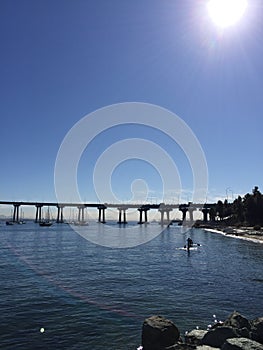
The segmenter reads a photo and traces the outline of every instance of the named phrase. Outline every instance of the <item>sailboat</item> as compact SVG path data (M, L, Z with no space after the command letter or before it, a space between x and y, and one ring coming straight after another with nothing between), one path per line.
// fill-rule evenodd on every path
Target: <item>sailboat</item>
M15 224L14 217L11 209L11 212L10 217L12 218L13 216L13 219L11 219L7 221L6 220L6 225L14 225Z
M22 208L20 208L20 216L22 219L21 221L20 219L17 223L21 225L22 224L26 224L26 222L24 220L24 211L23 213Z
M39 222L39 226L51 226L53 224L51 220L50 222L50 215L49 206L47 211L46 218L46 219L42 221Z

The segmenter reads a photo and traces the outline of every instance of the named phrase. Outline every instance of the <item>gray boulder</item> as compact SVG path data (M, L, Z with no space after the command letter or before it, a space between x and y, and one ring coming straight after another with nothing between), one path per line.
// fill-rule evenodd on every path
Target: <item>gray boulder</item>
M245 329L246 329L249 331L251 329L251 325L248 319L243 316L239 313L235 311L223 322L224 327L225 326L227 326L235 328L240 330Z
M163 350L173 346L177 343L180 337L180 333L178 329L172 321L168 320L161 316L153 316L146 319L143 324L142 331L142 342L143 350Z
M251 339L252 339L262 344L263 344L263 317L255 319L251 323Z
M228 339L227 339L221 349L224 350L263 350L263 345L257 342L250 339L244 338L232 338Z
M202 341L203 345L208 345L213 347L217 347L219 348L225 343L226 339L230 338L234 338L238 336L234 329L231 327L224 326L220 326L216 328L208 331L204 336Z
M187 344L200 345L202 344L202 339L203 339L205 335L208 331L204 330L199 330L195 329L189 332L185 335L185 341Z

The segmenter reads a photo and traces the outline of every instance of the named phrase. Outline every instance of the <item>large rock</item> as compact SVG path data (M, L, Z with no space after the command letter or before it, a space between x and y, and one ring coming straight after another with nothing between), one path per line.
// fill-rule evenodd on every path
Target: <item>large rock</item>
M248 336L249 332L251 328L251 325L248 319L243 316L239 313L235 311L223 322L224 327L225 326L228 326L237 329L239 334L242 335L242 334Z
M262 344L263 344L263 317L255 319L251 323L251 339L252 339Z
M185 342L188 344L196 345L200 345L202 344L202 340L207 332L206 330L199 330L195 329L189 332L185 335Z
M153 316L146 319L143 324L142 333L142 342L143 350L163 350L168 348L176 344L180 337L180 333L178 329L174 324L174 323L160 316Z
M234 329L231 327L224 326L220 326L216 328L208 331L204 336L202 342L205 345L207 345L220 348L228 338L234 338L238 336Z
M227 339L221 349L224 350L263 350L263 345L257 342L250 339L244 338L232 338L228 339Z

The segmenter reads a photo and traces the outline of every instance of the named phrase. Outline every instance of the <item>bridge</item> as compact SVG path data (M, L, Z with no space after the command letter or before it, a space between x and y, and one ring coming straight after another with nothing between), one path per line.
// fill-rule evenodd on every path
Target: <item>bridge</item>
M148 211L154 209L160 211L160 220L161 224L167 223L171 222L170 214L175 208L182 212L182 221L188 220L192 223L194 220L193 215L194 211L198 210L202 212L204 222L208 221L208 216L210 209L216 207L215 203L207 204L209 203L202 204L190 203L192 202L181 204L167 204L163 203L155 204L120 204L98 203L67 203L49 202L15 201L0 201L0 205L9 205L13 206L13 211L12 222L20 222L20 208L23 206L31 206L35 207L35 222L40 222L43 218L43 207L53 207L57 208L57 212L56 223L63 223L64 221L63 208L78 208L78 222L84 222L85 216L85 208L96 208L98 211L98 222L102 223L106 223L106 212L107 208L117 209L118 213L118 224L127 224L127 209L137 209L139 213L139 217L138 224L148 223Z

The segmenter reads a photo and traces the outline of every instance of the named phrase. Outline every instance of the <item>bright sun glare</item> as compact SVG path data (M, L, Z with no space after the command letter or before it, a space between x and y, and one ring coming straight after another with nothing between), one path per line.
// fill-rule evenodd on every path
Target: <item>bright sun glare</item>
M223 28L234 25L244 14L247 7L247 0L209 0L207 4L208 11L211 18L216 25Z

